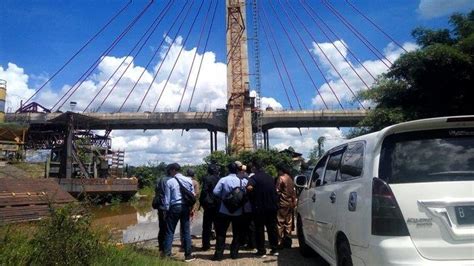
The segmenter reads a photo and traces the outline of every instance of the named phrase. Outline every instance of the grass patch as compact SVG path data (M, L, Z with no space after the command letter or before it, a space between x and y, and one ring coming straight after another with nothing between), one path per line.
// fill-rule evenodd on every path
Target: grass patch
M104 256L101 257L94 261L92 265L138 265L181 265L182 263L175 261L167 259L163 259L159 257L158 251L154 251L140 248L132 246L127 246L119 247L110 245L105 248Z
M180 262L161 259L157 251L143 249L132 246L117 246L109 242L107 235L96 230L92 229L88 212L78 204L74 204L61 208L51 208L51 216L35 224L0 226L0 265L166 265L178 265Z
M27 173L29 178L43 178L45 175L45 163L34 163L20 162L16 162L11 164L13 166Z

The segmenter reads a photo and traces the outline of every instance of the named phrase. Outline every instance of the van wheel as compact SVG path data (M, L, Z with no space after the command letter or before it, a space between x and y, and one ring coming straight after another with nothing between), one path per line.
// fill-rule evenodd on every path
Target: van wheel
M351 266L353 265L351 256L351 252L349 242L348 244L347 240L341 240L343 241L339 242L337 249L337 265L340 266Z
M301 218L298 214L297 219L297 234L299 245L299 250L303 257L310 257L314 255L316 253L306 244L305 240Z

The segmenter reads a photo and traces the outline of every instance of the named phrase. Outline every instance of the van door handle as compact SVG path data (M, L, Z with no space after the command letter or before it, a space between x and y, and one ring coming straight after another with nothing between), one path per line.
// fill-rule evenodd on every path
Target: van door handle
M349 196L348 206L348 210L351 211L356 211L357 203L357 192L351 192Z
M336 196L335 192L332 192L330 196L331 203L335 203L336 201Z
M316 200L316 196L317 195L313 194L312 199L313 202L317 201Z

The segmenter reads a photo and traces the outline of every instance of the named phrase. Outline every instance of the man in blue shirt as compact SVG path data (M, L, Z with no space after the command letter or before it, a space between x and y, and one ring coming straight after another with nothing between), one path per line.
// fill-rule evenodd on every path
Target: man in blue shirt
M182 169L178 163L173 163L167 166L167 169L172 177L166 181L165 187L164 214L166 225L166 233L164 245L164 252L166 256L171 256L172 244L177 223L180 222L182 232L184 236L185 261L189 262L195 259L192 255L190 228L190 213L192 209L192 206L188 206L183 200L180 190L180 186L179 181L186 190L190 191L194 194L194 190L192 180L188 177L183 176L179 171Z
M237 259L239 247L239 235L243 232L241 219L243 212L242 207L232 212L228 210L223 202L221 202L216 220L216 248L213 260L218 261L222 260L225 243L226 233L231 222L232 224L232 230L233 236L231 246L231 259ZM234 188L239 187L245 188L247 184L247 180L241 179L237 176L238 170L238 166L233 162L228 165L229 175L224 177L219 180L213 192L218 198L222 200L231 193Z
M166 175L166 176L159 178L158 177L156 181L155 192L155 196L158 200L158 221L159 225L158 240L159 251L164 251L164 244L166 232L166 223L164 218L165 206L165 192L166 182L171 178L168 170L167 168Z

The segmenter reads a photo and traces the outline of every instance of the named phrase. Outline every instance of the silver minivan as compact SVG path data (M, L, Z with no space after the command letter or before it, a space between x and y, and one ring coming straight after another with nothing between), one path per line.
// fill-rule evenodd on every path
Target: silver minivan
M334 265L474 265L474 116L460 116L427 119L407 122L388 127L380 131L352 139L327 151L318 162L310 176L297 176L295 182L302 190L299 196L297 211L297 231L301 250L304 255L314 251Z

